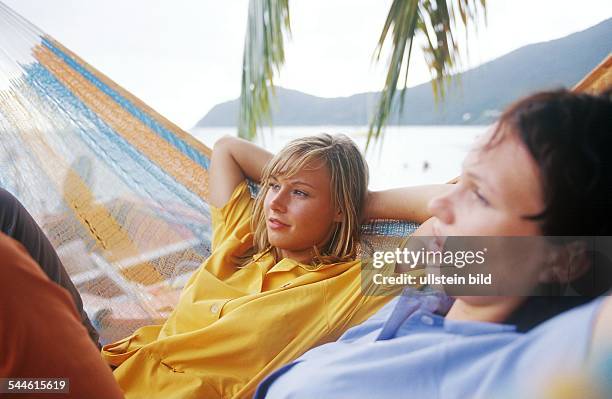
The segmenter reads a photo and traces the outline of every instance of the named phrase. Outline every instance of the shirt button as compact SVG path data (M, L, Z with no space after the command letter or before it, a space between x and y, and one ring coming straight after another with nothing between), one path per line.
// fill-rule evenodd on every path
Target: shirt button
M221 306L217 303L214 303L210 308L211 313L218 313L220 309Z
M421 318L421 322L426 325L432 326L434 324L434 320L432 317L425 315L424 314Z

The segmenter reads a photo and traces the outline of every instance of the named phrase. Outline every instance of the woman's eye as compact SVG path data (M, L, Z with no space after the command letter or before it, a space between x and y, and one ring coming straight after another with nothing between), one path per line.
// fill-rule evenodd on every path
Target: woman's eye
M484 205L487 206L489 205L489 201L477 190L479 189L472 189L472 192L477 199Z
M280 185L279 184L270 182L268 185L270 189L275 190L273 191L277 191L280 187Z
M296 195L305 197L309 195L307 193L300 190L294 190L294 194L296 194Z

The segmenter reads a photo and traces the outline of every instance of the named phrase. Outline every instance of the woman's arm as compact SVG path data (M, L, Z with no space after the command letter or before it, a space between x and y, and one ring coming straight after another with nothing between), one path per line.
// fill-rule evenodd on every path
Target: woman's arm
M245 140L229 136L225 136L216 142L213 148L211 163L209 170L209 203L218 208L224 206L228 201L237 185L244 180L248 178L256 182L260 182L262 175L263 168L273 155L269 152Z
M366 201L366 208L364 214L364 220L379 219L394 219L407 220L419 223L423 223L432 216L428 209L428 203L433 198L448 193L454 185L446 184L429 185L400 188L381 191L374 191L368 192L368 197Z

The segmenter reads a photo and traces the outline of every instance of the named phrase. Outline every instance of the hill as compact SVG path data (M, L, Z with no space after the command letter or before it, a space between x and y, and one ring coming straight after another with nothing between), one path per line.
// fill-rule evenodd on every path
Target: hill
M528 45L458 75L444 102L435 104L430 83L422 84L407 90L404 110L400 119L397 114L390 118L390 124L439 125L478 124L490 124L504 107L513 101L527 94L539 90L573 86L612 51L612 17L588 29L551 41ZM323 98L279 87L272 115L274 124L280 126L303 125L366 125L379 93L360 93L349 97ZM197 123L195 127L235 126L237 118L238 99L216 105Z

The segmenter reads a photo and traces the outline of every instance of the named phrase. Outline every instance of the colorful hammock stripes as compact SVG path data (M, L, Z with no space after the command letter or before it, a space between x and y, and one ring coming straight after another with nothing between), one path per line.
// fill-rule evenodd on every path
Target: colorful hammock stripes
M127 335L138 326L158 322L166 318L187 278L210 253L210 215L207 203L207 172L210 150L94 69L64 47L0 4L1 35L0 40L0 123L0 185L18 197L47 233L83 297L86 309L98 327L105 342Z

